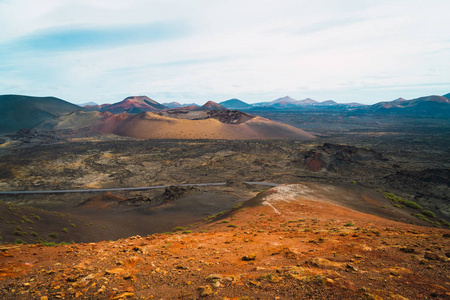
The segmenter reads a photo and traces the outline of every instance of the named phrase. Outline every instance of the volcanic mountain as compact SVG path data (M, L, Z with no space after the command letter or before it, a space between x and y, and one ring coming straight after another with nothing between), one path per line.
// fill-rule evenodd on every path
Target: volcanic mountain
M145 139L308 139L314 137L310 134L295 127L260 117L243 113L239 111L221 110L192 111L182 110L170 110L153 113L147 112L136 114L123 113L116 115L110 113L88 112L77 112L61 117L52 125L55 130L63 129L82 130L83 134L89 133L93 135L104 134L114 134Z
M228 109L251 109L253 106L242 101L238 99L233 98L219 103L221 105L227 108Z
M133 113L137 113L149 111L158 111L167 108L154 100L146 96L131 96L124 99L123 101L102 107L100 111L108 111L116 114L124 112Z
M53 97L36 97L17 95L2 95L0 98L0 133L7 133L16 131L22 128L31 129L44 122L53 119L58 116L78 110L83 110L83 108L60 99Z
M221 110L223 111L228 110L227 108L213 101L208 101L201 107L196 110Z

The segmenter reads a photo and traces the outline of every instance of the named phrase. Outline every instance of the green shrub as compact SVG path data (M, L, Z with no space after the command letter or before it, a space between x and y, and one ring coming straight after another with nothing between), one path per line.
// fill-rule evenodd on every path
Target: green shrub
M209 222L213 220L219 216L225 214L226 212L227 211L222 211L218 213L207 217L203 220L206 222Z
M174 232L179 231L185 230L184 229L184 228L180 226L178 226L174 228L173 229Z
M351 222L349 222L345 224L342 226L348 227L356 225L355 224Z
M48 242L44 241L40 243L44 246L51 247L58 245L57 244L53 242Z
M401 199L403 198L397 196L392 193L387 193L386 191L384 194L385 198L389 199L397 203L403 204L405 206L416 209L420 210L424 208L415 202L410 200ZM393 205L397 207L395 204Z
M26 242L21 239L16 239L14 242L15 245L23 244L25 245L28 243Z
M75 228L78 227L73 223L70 224L70 225Z
M33 221L29 219L26 215L23 215L22 218L25 222L32 223L33 223Z
M30 233L32 236L37 237L39 236L38 233L37 233L33 231L33 232Z
M421 214L411 214L421 220L427 222L432 223L434 223L430 220L425 216Z
M182 234L188 234L192 232L193 231L185 230L187 231L183 231Z
M422 214L428 217L435 218L436 218L435 212L434 214L432 211L428 210L424 210L423 209Z
M62 232L67 233L69 232L67 228L63 228L62 231Z
M58 238L58 234L56 233L51 233L48 235L50 238L57 239Z
M226 227L230 227L235 228L238 226L234 224L230 224Z
M236 209L241 207L242 205L242 203L239 203L235 204L232 208L232 209Z
M24 232L23 231L20 225L17 225L14 231L13 230L13 235L22 236L26 235L28 233Z
M448 228L450 228L450 223L443 219L441 219L440 218L439 223Z

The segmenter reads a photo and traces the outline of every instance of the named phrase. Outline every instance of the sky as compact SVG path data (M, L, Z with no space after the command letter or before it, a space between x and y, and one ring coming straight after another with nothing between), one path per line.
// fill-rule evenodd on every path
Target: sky
M428 95L441 95L450 93L450 1L446 0L357 0L292 0L267 1L263 0L93 0L0 0L0 94L18 94L36 96L53 96L78 104L92 101L98 103L114 103L132 95L146 95L159 102L204 103L209 100L218 102L233 98L237 98L249 103L269 101L288 95L299 100L309 97L319 101L332 99L338 102L358 102L366 104L393 100L399 97L410 99Z

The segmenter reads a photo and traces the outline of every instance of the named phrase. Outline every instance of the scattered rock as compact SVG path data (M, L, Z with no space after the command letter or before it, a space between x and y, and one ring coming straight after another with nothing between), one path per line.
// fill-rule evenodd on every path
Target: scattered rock
M406 268L400 267L394 267L396 268L391 268L389 269L389 273L394 276L400 276L402 274L412 274L412 271Z
M132 298L135 297L135 294L131 292L124 292L112 298L113 300L120 299Z
M214 282L214 281L218 281L222 280L223 276L219 274L209 274L206 278L206 279Z
M213 288L212 290L211 286L207 285L205 286L199 286L198 289L201 290L200 295L201 297L205 297L212 294L213 292Z
M401 250L400 251L407 253L415 253L415 249L411 247L403 247L399 249Z
M311 259L306 261L305 263L311 266L319 268L327 268L331 267L334 268L342 268L344 263L334 262L327 259L321 258L313 258Z
M256 254L252 253L252 254L247 255L243 257L242 258L243 261L254 261L256 258Z
M274 274L270 273L272 274L263 275L259 277L259 280L263 280L268 281L272 283L278 283L281 279L281 277L275 274Z
M427 251L426 253L425 251L424 257L429 260L440 260L440 256L434 253Z
M358 270L358 268L352 264L348 263L347 262L346 268L353 271L357 272Z

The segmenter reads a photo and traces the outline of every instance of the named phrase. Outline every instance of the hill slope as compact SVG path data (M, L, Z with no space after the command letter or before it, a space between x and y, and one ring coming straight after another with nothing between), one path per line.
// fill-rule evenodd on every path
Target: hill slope
M120 299L131 298L197 299L203 297L207 299L435 299L449 299L450 285L448 281L448 250L450 243L448 230L408 225L353 210L331 203L325 194L333 194L332 189L314 197L316 189L327 188L301 184L279 186L262 194L227 213L209 217L199 224L190 226L189 231L178 227L174 233L149 235L145 237L135 236L122 240L85 244L76 244L53 247L4 245L0 247L0 298L7 299L46 297L50 299L63 297Z
M112 133L120 135L146 139L287 139L306 139L313 138L313 136L297 128L282 123L274 122L264 118L256 117L241 123L232 124L224 123L219 120L221 116L199 120L178 119L159 115L147 112L135 115L124 114L108 116L95 124L91 126L91 130L101 133Z
M22 128L32 129L43 122L51 120L60 115L78 110L83 110L83 108L60 99L53 97L36 97L17 95L2 95L0 98L0 133L7 133L16 131Z

